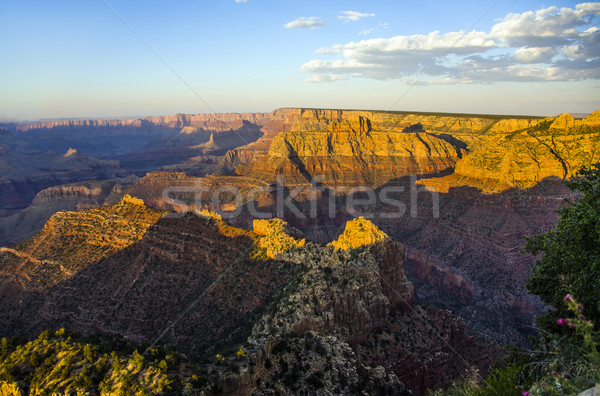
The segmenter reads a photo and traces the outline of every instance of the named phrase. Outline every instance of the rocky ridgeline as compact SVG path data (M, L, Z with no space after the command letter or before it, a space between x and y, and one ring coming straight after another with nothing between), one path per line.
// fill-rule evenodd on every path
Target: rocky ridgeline
M463 322L444 311L413 304L413 287L404 274L402 248L366 219L360 218L348 223L342 236L329 247L302 240L299 232L281 220L256 221L253 233L230 226L210 213L163 216L162 212L148 209L141 200L127 195L114 206L55 215L40 234L25 243L0 252L0 293L3 303L0 309L1 334L33 335L47 328L65 327L86 334L93 332L118 333L138 342L151 342L162 332L161 342L191 353L208 354L213 363L202 364L205 394L291 394L328 390L334 393L407 394L409 386L418 393L428 388L445 385L467 369L462 359L484 371L499 350L481 344L465 335ZM253 259L248 257L253 248L272 252Z
M227 363L238 366L239 374L233 374L227 369L210 369L209 384L204 390L209 394L222 393L264 395L275 393L289 395L323 389L334 394L410 394L408 385L419 394L427 388L448 384L448 379L466 368L452 348L461 346L461 355L483 370L499 350L492 348L483 354L484 346L465 335L463 323L446 312L412 304L413 287L404 276L401 247L368 221L362 218L349 222L340 239L325 247L312 243L280 252L278 258L302 267L303 271L284 288L267 313L255 325L243 351L248 357L232 356L223 358ZM271 223L257 223L259 230L270 228ZM278 229L286 226L284 222L276 221Z
M117 202L125 193L126 189L132 185L138 179L135 177L123 179L116 179L105 181L90 181L61 185L48 188L39 192L33 200L32 204L21 212L0 218L0 246L22 242L41 230L47 221L54 213L65 210L76 210L96 207Z
M32 238L25 242L14 246L15 250L23 252L36 259L60 263L60 270L53 272L51 268L43 268L34 262L24 260L17 265L32 287L36 287L36 282L40 282L40 286L46 287L50 284L54 284L69 277L88 265L112 254L140 240L150 226L163 216L163 212L148 208L141 199L125 195L116 205L93 209L87 209L75 212L69 211L62 211L55 214L50 218L42 230Z
M600 110L581 120L575 120L570 114L563 114L558 117L546 119L534 126L506 133L500 133L489 138L467 156L456 163L455 172L451 175L441 178L424 180L419 183L434 187L443 192L447 192L449 188L467 185L476 187L487 193L500 192L514 187L522 189L528 188L549 177L565 178L572 177L581 166L589 166L598 159L593 156L600 147Z
M147 117L136 119L110 120L68 120L48 121L25 124L18 124L16 128L18 132L23 132L64 128L72 129L77 128L139 128L164 127L184 129L184 133L187 133L194 128L201 128L212 129L216 127L225 130L232 129L228 125L225 129L224 125L231 123L240 123L245 120L255 123L260 123L265 121L269 117L269 113L223 113L219 114L179 114L167 116Z

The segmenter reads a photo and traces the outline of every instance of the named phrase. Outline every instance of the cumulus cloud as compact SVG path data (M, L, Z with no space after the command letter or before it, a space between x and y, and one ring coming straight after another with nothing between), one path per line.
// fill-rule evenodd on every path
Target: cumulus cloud
M600 28L593 26L593 19L600 14L600 3L581 3L572 8L547 7L539 10L507 15L496 23L489 32L455 32L441 33L436 31L425 35L403 35L387 38L377 38L319 48L315 53L335 59L313 59L301 66L300 70L312 75L307 79L312 82L333 81L358 77L384 80L395 79L406 81L416 80L434 84L469 83L486 83L502 81L569 81L592 78L600 78Z
M289 29L294 28L317 28L322 26L326 23L319 17L301 17L284 25L284 27Z
M363 13L355 11L342 11L338 17L339 19L349 21L357 21L364 18L376 16L375 15L374 13Z

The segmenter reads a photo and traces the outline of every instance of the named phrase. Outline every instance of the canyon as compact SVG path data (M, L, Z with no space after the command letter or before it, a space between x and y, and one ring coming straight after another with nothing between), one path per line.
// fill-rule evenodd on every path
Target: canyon
M429 388L443 387L472 367L485 371L507 343L528 348L528 336L536 332L535 319L547 308L524 288L536 258L522 253L523 237L549 230L557 219L556 209L577 197L563 183L582 167L596 163L600 136L600 110L580 119L567 114L554 117L509 116L288 108L269 113L184 115L108 121L59 121L6 125L0 137L2 170L6 198L0 199L0 245L14 244L0 249L0 335L22 334L33 337L46 328L66 327L84 333L121 334L136 342L151 343L156 340L192 354L209 355L245 343L249 357L239 374L212 367L207 393L268 394L267 389L277 389L283 394L309 388L319 381L334 389L411 389L420 395ZM295 391L283 379L294 374L293 365L307 368Z
M44 329L64 327L85 334L119 334L139 343L172 345L189 356L229 355L240 343L249 357L237 374L221 369L213 371L206 389L209 393L259 391L274 388L288 393L285 378L298 363L306 375L290 391L316 386L306 379L315 373L332 390L387 388L390 394L410 389L422 394L428 388L444 386L465 370L475 367L484 371L501 353L500 347L480 342L465 333L463 321L446 311L413 303L413 287L404 274L401 246L363 217L346 223L343 235L328 247L304 241L300 232L279 219L259 221L253 231L230 226L215 215L165 213L148 208L142 200L126 195L113 206L54 214L40 233L24 243L0 250L1 334L33 337ZM335 369L325 364L337 355ZM373 372L363 380L359 372ZM290 355L301 344L303 352Z

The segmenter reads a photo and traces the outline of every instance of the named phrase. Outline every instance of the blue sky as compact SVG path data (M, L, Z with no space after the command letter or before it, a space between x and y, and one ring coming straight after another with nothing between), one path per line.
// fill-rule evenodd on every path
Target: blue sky
M189 113L269 111L279 107L314 107L513 114L552 115L563 112L589 112L600 108L600 3L521 1L406 1L218 0L126 1L122 0L44 1L3 0L0 4L0 54L0 121L66 117L103 118Z

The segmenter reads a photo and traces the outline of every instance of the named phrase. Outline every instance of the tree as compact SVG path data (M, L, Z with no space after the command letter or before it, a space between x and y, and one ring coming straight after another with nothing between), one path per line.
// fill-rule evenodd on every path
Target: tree
M555 332L560 331L555 320L566 315L567 311L563 299L569 293L577 297L586 309L585 316L595 323L600 323L600 162L590 168L584 167L578 172L578 176L565 183L570 189L582 193L575 202L567 201L566 205L558 209L559 219L556 225L548 232L526 238L524 250L535 255L542 254L534 268L534 273L526 285L530 292L539 296L543 302L551 305L556 308L540 318L538 325L545 330Z

